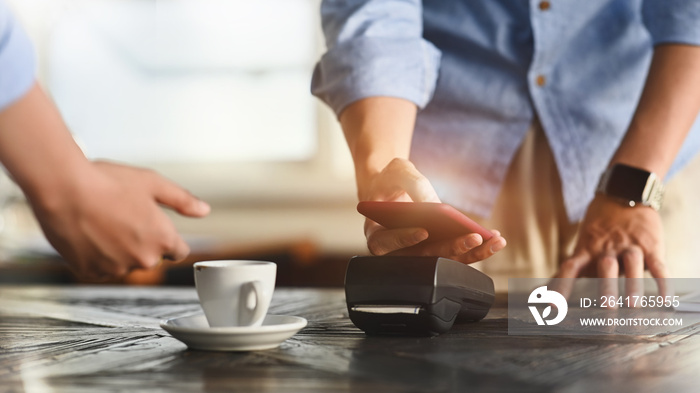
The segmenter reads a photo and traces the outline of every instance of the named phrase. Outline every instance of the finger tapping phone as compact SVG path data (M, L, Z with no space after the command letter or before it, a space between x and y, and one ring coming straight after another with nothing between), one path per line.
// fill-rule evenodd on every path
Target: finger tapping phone
M423 228L428 231L430 239L434 240L454 238L471 233L479 233L485 241L493 237L492 233L453 207L443 203L421 202L362 201L357 206L358 212L370 219L389 229L407 228L412 227Z

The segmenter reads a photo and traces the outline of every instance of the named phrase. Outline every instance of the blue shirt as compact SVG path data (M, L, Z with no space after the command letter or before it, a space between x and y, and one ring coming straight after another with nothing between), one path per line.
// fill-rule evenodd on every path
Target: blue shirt
M338 114L350 103L369 96L393 96L413 101L421 110L418 115L410 159L429 178L442 200L472 213L489 216L510 163L536 115L543 126L562 180L562 193L570 221L580 221L592 197L599 178L627 130L642 91L655 43L679 43L700 45L700 0L552 0L548 2L517 0L325 0L321 10L328 51L316 65L311 90ZM684 165L700 147L700 121L696 121L667 178Z
M32 45L29 38L14 18L5 2L0 0L0 111L28 92L35 80L35 57Z

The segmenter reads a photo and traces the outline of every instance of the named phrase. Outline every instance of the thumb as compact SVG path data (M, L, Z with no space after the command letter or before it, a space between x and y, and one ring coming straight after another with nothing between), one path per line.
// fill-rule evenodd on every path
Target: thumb
M404 184L405 189L413 201L418 202L433 202L437 203L441 202L436 192L428 179L421 175L422 176L417 176L411 181Z
M441 202L430 181L423 175L418 170L413 163L408 160L399 159L395 159L387 166L386 170L389 174L398 172L399 176L391 176L392 180L398 183L399 188L403 189L411 198L415 202Z
M209 214L211 208L207 203L194 196L188 191L178 185L160 177L154 189L154 194L156 201L160 204L172 209L180 214L191 217L203 217Z

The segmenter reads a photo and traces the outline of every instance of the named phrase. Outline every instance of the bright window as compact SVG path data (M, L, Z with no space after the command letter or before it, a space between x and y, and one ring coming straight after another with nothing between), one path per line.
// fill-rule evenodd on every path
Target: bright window
M58 20L51 35L48 72L50 89L69 125L90 156L105 157L129 161L178 161L304 160L313 157L316 148L315 101L308 93L309 77L315 54L313 4L306 0L228 0L94 1L65 11Z
M16 11L35 43L39 57L39 76L54 98L71 130L89 157L113 159L156 169L204 197L235 202L241 199L260 200L319 198L354 200L351 162L340 131L331 113L310 94L310 80L314 63L323 51L317 0L6 0Z

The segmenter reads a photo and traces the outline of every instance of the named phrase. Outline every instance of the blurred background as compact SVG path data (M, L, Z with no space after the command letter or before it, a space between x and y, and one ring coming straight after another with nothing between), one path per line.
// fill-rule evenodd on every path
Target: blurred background
M140 284L191 285L192 279L191 263L197 260L227 258L265 259L278 262L278 285L342 286L345 266L350 256L366 253L362 217L355 211L356 197L352 164L342 133L332 112L309 94L312 67L325 48L319 22L319 0L6 0L34 42L38 60L37 77L56 102L79 144L90 158L114 160L157 170L213 205L212 215L204 219L186 219L170 215L192 248L192 256L182 265L165 265L153 271L134 272L119 283ZM5 177L0 179L0 238L1 264L0 280L7 282L74 282L78 280L65 269L42 236L18 189Z

